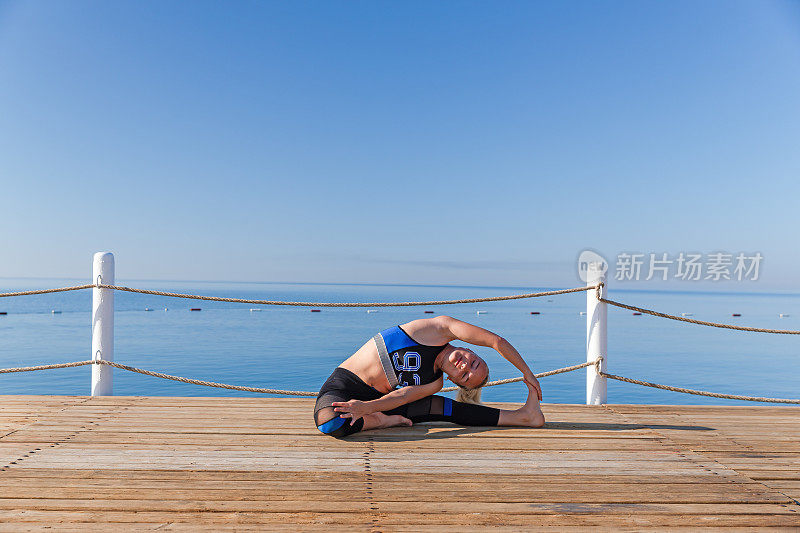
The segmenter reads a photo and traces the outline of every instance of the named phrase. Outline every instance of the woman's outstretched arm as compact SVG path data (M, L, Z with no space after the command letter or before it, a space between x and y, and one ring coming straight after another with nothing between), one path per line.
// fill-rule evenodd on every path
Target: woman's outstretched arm
M538 381L518 351L504 338L490 331L448 316L439 316L434 319L453 336L452 340L458 339L475 345L491 347L517 368L521 372L526 383L534 387L537 392L537 397L541 402L542 396L541 387Z
M377 412L385 412L434 394L442 389L443 383L443 376L435 381L422 385L405 386L390 392L378 399L369 401L352 400L345 402L333 402L334 411L341 413L341 418L351 418L351 425L360 418L366 415Z

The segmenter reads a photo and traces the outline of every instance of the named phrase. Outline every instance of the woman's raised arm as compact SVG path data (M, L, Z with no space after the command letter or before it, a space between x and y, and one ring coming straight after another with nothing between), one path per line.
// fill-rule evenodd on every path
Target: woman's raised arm
M536 389L540 402L542 398L541 386L520 354L506 339L492 332L469 323L447 316L439 316L434 319L443 330L444 335L453 337L449 340L460 340L475 345L491 347L517 368L523 375L524 381Z

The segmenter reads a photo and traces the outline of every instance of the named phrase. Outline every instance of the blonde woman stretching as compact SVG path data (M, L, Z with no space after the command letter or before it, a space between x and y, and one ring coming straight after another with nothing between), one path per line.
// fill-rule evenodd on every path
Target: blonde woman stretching
M381 331L335 369L318 394L314 412L315 423L322 433L339 438L364 430L397 426L410 426L413 422L446 421L467 426L518 426L541 427L545 421L539 405L542 396L540 384L516 349L502 337L479 327L445 315L433 318L416 320ZM521 371L528 390L528 398L523 407L515 410L502 410L479 404L480 388L489 380L488 364L470 349L449 345L454 339L480 346L491 347ZM460 388L456 401L435 394L443 388L443 373Z

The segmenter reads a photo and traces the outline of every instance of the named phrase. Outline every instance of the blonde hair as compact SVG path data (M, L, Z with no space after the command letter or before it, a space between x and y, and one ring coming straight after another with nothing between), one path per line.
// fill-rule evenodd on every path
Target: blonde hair
M481 405L481 394L483 386L489 381L488 371L486 377L481 384L474 388L468 388L459 386L456 398L456 401L464 403L477 404Z

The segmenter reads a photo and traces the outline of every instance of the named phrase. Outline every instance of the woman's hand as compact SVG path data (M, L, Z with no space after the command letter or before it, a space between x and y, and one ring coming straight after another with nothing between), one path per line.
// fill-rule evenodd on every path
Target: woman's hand
M537 392L538 397L539 401L542 401L542 392L541 387L537 379L532 372L528 372L523 374L523 378L524 382L534 388Z
M372 412L365 402L357 400L352 400L345 402L333 402L334 411L342 413L339 417L344 418L351 418L350 424L351 426L359 419Z

